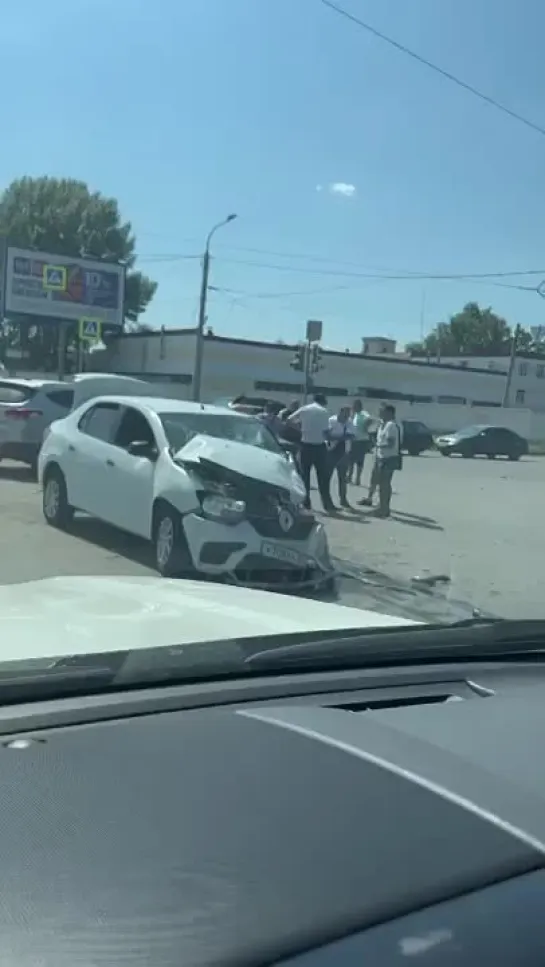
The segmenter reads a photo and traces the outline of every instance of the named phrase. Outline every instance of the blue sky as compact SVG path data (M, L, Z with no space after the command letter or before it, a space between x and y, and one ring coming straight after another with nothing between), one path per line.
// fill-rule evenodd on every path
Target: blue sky
M472 299L493 307L512 323L544 324L545 302L535 294L474 282L430 282L365 279L362 274L515 272L545 268L545 138L494 110L326 9L318 0L60 0L27 0L21 4L4 3L0 41L4 134L0 163L0 188L22 174L77 177L106 194L116 196L137 233L141 267L160 283L158 293L144 321L171 326L194 325L200 272L198 255L209 227L232 210L239 218L216 236L212 269L209 322L216 333L297 341L307 318L322 318L326 346L357 348L363 335L390 334L405 343L433 325ZM545 127L545 3L536 0L338 0L342 6ZM356 186L352 196L330 190L337 183ZM530 286L542 277L505 279Z

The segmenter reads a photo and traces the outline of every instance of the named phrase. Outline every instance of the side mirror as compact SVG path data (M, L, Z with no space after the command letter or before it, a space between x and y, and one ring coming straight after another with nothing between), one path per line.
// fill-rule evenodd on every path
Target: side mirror
M127 448L127 452L132 456L149 459L151 461L156 461L158 454L154 445L146 441L132 441Z

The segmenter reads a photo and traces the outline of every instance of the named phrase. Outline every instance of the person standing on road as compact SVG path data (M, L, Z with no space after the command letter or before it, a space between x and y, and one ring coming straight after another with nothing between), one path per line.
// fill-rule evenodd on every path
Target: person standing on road
M369 430L373 421L371 415L363 409L362 399L356 399L353 403L351 423L353 430L353 438L350 449L347 474L349 483L360 486L365 457L371 447L371 442Z
M301 429L301 441L299 457L301 473L306 492L305 505L309 510L311 506L310 489L311 468L315 468L320 496L324 510L329 511L334 510L329 489L329 467L328 452L326 443L329 427L329 415L327 409L327 399L321 394L316 394L312 402L296 409L288 418L287 424L299 424Z
M374 494L378 488L379 495L379 506L376 511L376 516L387 519L390 515L390 507L392 492L392 478L395 471L402 469L402 458L401 454L402 438L401 430L396 421L396 408L389 404L384 404L380 410L380 421L377 431L375 457L370 483L369 496L360 501L360 505L372 506Z
M354 432L354 428L350 420L350 410L347 406L341 408L336 416L332 416L329 420L328 443L330 478L336 473L337 477L339 500L340 505L345 508L350 508L347 498L347 483L348 463Z

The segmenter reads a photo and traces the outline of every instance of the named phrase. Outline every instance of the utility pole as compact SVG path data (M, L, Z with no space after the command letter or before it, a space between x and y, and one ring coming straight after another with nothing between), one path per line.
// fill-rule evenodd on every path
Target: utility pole
M511 347L509 363L502 402L502 407L509 407L510 392L516 360L516 355L521 325L516 324L511 341Z
M202 372L204 349L204 332L207 316L207 302L210 256L210 244L213 236L218 229L236 219L237 215L233 213L212 228L207 236L203 258L198 318L196 337L194 368L192 384L192 395L194 401L199 402L201 395Z
M312 347L311 342L307 339L304 348L304 374L303 397L303 404L306 404L312 387L311 363L312 353Z
M57 356L58 360L57 365L57 375L59 381L64 381L66 373L66 356L68 337L69 322L63 319L58 322L58 349Z

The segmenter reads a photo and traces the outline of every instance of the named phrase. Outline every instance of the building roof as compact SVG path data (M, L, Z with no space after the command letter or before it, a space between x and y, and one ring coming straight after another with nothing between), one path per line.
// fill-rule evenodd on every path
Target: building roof
M417 359L404 357L398 358L382 354L371 354L358 351L345 351L329 349L322 349L322 356L327 357L339 357L369 361L374 361L395 366L404 365L404 366L432 368L443 370L456 370L462 373L481 373L494 378L505 378L505 373L501 372L478 367L464 368L455 363L440 363L421 358ZM280 343L269 341L255 340L237 337L210 335L206 333L205 338L207 342L216 342L233 345L250 346L257 348L267 348L294 353L301 343ZM119 339L161 338L163 336L183 335L188 336L196 334L196 328L178 328L161 331L128 333L120 335ZM538 358L530 353L527 358Z

